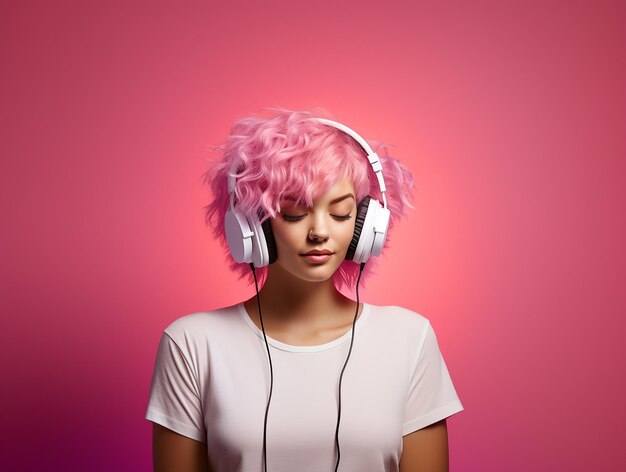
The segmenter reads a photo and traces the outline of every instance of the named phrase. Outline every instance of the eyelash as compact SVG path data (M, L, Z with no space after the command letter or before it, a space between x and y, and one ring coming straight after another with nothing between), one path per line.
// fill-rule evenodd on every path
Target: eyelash
M290 223L294 223L299 221L305 217L303 216L293 216L287 215L283 213L282 217L286 222ZM353 217L349 214L345 215L330 215L334 218L339 221L346 221L351 219Z

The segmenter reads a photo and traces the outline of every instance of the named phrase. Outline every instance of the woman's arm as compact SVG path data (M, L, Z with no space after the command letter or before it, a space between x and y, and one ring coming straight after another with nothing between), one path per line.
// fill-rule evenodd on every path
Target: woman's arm
M404 436L403 439L403 450L400 462L399 472L448 472L449 468L448 461L448 442L446 421L445 419Z
M186 437L172 431L156 423L153 423L153 468L154 472L212 472L209 461L206 449L206 444Z

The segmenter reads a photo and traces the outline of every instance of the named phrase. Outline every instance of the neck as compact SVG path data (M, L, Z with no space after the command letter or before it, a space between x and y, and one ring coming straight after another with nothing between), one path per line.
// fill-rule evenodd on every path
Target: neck
M347 298L334 287L331 279L318 282L306 281L293 276L277 265L272 265L269 269L267 280L259 293L264 319L280 319L284 322L302 323L309 325L316 325L324 322L331 316L343 311L353 309L355 302ZM245 303L256 312L257 302L255 296Z

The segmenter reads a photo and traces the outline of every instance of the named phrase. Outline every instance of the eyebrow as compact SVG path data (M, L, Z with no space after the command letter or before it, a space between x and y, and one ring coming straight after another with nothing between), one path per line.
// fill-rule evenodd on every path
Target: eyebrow
M351 193L347 193L349 194L344 195L333 200L329 203L334 204L344 200L345 199L350 197L354 199L355 199L354 195Z
M352 193L348 193L331 201L330 204L334 204L344 200L344 199L352 197L355 201L356 200L353 194ZM294 196L285 196L281 199L285 200L292 201L297 201L297 198Z

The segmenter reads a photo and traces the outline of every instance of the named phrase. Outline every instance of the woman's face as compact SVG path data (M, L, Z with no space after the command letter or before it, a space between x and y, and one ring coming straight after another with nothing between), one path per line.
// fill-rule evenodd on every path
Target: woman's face
M293 200L285 199L280 202L281 211L276 217L271 219L271 225L276 243L278 256L276 263L294 276L307 281L316 282L328 280L335 272L344 259L353 235L357 209L354 185L349 179L341 179L328 189L327 193L314 200L312 209L302 205L296 206ZM312 251L320 251L329 253L329 255L304 255Z

